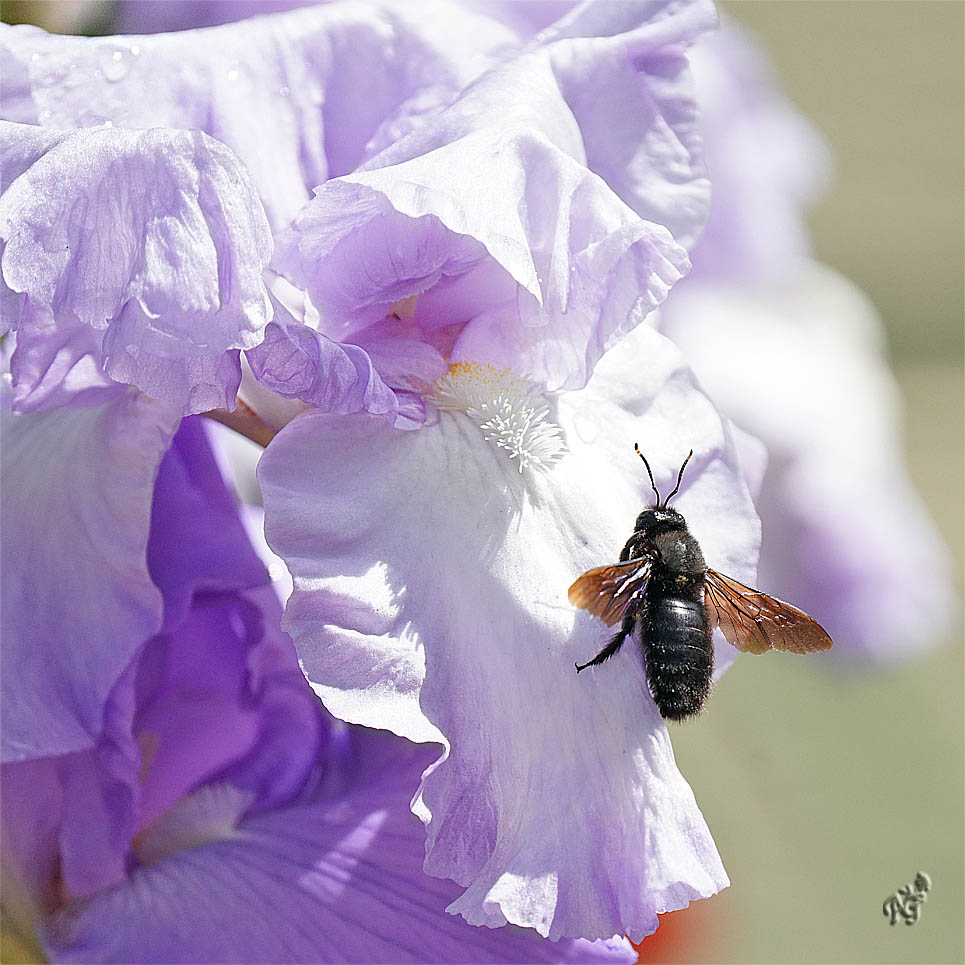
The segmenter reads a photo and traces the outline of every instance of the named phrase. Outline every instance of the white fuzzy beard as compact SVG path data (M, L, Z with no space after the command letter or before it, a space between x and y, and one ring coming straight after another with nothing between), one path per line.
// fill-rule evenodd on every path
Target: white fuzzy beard
M439 410L463 412L478 426L486 441L507 453L510 460L516 460L520 474L531 469L545 471L552 467L565 453L566 449L561 428L549 419L549 406L534 384L511 370L473 362L459 362L451 365L449 371L438 379L425 398Z

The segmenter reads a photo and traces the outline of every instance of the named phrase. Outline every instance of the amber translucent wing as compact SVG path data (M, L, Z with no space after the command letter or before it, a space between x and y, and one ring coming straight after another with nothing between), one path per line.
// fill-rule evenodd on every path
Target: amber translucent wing
M572 604L588 611L610 626L620 622L630 598L645 586L650 574L651 560L639 560L591 569L578 578L569 588L568 597Z
M807 653L829 649L832 645L832 640L820 625L800 609L742 584L709 568L705 580L705 607L711 628L718 626L727 640L739 650L759 654L771 649L800 653Z

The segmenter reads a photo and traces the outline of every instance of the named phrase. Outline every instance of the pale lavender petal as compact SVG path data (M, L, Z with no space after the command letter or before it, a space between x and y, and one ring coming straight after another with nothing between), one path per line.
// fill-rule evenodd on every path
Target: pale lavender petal
M528 0L524 3L514 0L465 0L466 5L490 16L494 16L511 28L523 39L529 39L537 32L549 26L569 12L577 5L578 0Z
M19 58L5 41L4 34L0 33L0 117L8 121L27 124L37 124L37 111L30 89L30 80L29 61ZM0 25L0 31L7 31L6 25ZM3 178L5 172L0 171L0 178ZM34 28L26 28L30 31Z
M3 279L8 288L26 295L28 308L19 318L15 392L19 407L46 402L61 380L95 357L93 339L80 330L88 328L101 335L99 360L105 374L117 382L132 384L189 412L231 405L241 376L237 350L258 344L267 321L267 296L260 277L272 246L264 213L245 170L227 148L199 132L169 130L129 131L110 129L58 132L0 122L0 138L14 160L0 203Z
M322 317L322 326L327 335L340 340L352 337L384 318L396 302L435 287L441 280L463 276L486 260L486 249L475 238L455 233L431 212L399 212L382 192L345 178L327 182L298 214L291 228L278 234L274 266L293 283L307 290ZM514 288L506 282L496 296L509 297ZM468 315L447 317L446 324L465 322ZM416 322L421 321L422 310L416 305ZM463 312L476 312L476 307L465 305ZM458 194L451 203L459 205ZM413 190L422 190L421 182Z
M702 128L708 168L713 184L713 201L707 227L692 255L695 277L754 282L777 278L811 250L803 211L817 197L828 179L830 164L828 148L816 130L781 94L766 55L739 26L725 19L719 32L704 38L692 51L692 61L702 115Z
M567 102L581 130L588 167L603 178L612 190L643 219L667 226L679 244L689 248L700 235L710 209L710 186L703 163L702 132L688 61L688 46L717 25L714 5L708 0L647 0L635 2L582 4L540 34L535 42L551 46L553 68ZM614 38L610 44L561 44L557 40L584 37Z
M663 226L640 221L640 213L660 218L687 240L703 222L707 187L700 166L688 78L680 50L714 18L707 3L601 5L602 15L571 23L569 33L546 34L546 43L490 70L447 108L387 146L356 173L323 185L280 240L274 266L311 294L332 337L345 338L383 317L396 300L423 294L413 320L427 332L438 324L438 288L449 308L445 324L466 326L451 356L514 366L552 388L582 386L603 350L647 316L689 264ZM599 102L604 91L627 119L621 138L605 136L614 123L600 117ZM616 179L616 195L597 173ZM627 100L640 102L640 111L626 111ZM483 271L491 284L480 286L476 278ZM365 272L352 270L364 260Z
M25 335L19 340L14 332L9 335L16 342L9 364L13 390L12 402L16 410L23 412L45 411L67 405L95 404L121 392L123 388L104 374L102 364L102 333L87 325L65 325L58 323L51 309L23 299L9 317L12 324L18 324Z
M286 399L298 399L324 411L345 414L362 410L395 418L399 406L394 392L385 384L366 351L356 345L338 343L295 319L276 301L274 321L268 326L263 343L245 354L255 377L263 386Z
M3 603L2 607L4 651L3 760L19 760L92 748L101 732L105 702L112 687L144 641L161 626L161 596L148 574L146 555L152 495L157 467L177 425L178 413L171 407L127 391L98 406L17 415L3 409Z
M684 51L717 23L716 12L710 0L625 0L621 2L581 3L533 39L519 59L532 72L535 60L550 71L568 119L564 121L545 114L545 93L528 86L516 98L534 97L532 125L604 179L611 189L641 217L669 228L680 245L690 246L704 227L710 202L710 188L703 164L695 95ZM383 167L424 153L466 133L466 124L449 110L443 126L435 117L414 135L418 147L402 137L362 167ZM505 6L495 3L490 14L501 15ZM466 91L472 104L480 92ZM533 21L546 14L537 7ZM464 116L476 122L471 108ZM519 120L511 109L506 119Z
M432 753L407 750L403 742L395 740L388 766L336 797L320 791L304 803L243 819L230 839L179 853L133 872L130 882L85 904L75 904L56 914L44 931L46 950L55 961L196 962L315 962L372 963L433 962L633 962L636 954L624 939L600 944L543 942L532 932L472 928L443 910L459 888L422 874L423 831L408 809L409 797Z
M913 655L943 639L956 605L947 551L909 481L901 450L897 390L883 357L881 320L864 295L830 268L806 262L797 271L767 285L740 288L696 281L673 295L664 320L720 407L767 445L770 460L759 503L764 532L761 559L761 587L806 609L826 627L836 643L833 655L890 660Z
M403 433L367 416L300 415L276 437L260 464L269 545L286 560L295 582L285 617L307 676L335 716L448 747L426 778L416 808L429 827L428 871L457 880L467 890L449 907L476 925L529 925L550 936L604 937L626 932L636 939L656 928L656 915L713 893L727 883L719 858L689 789L674 765L667 732L646 689L639 651L627 647L612 662L578 677L572 665L593 655L611 632L567 602L567 588L583 570L616 559L640 509L651 501L649 482L631 446L637 440L650 451L659 486L668 484L689 447L696 453L678 501L712 566L752 581L760 531L730 431L667 341L643 326L602 359L585 390L558 395L552 403L570 452L543 472L520 472L505 451L491 446L466 414L445 411L416 433ZM719 651L719 670L731 659Z
M135 385L148 395L181 403L185 414L204 412L214 408L233 409L241 380L240 354L239 350L229 350L215 356L197 356L190 358L169 358L144 350L136 344L119 345L114 332L110 329L103 338L104 364L109 376L118 382Z
M398 115L415 116L442 104L492 62L494 54L515 40L510 32L494 21L446 3L412 3L383 7L341 2L204 30L144 37L84 38L50 36L32 28L6 28L3 38L17 70L10 73L10 102L16 105L31 97L35 108L34 122L55 127L91 126L110 120L117 128L180 127L202 129L234 150L247 165L274 225L282 226L310 195L311 187L354 168L367 156L367 146L382 124ZM25 76L29 92L16 89Z
M279 238L274 267L292 282L307 289L322 315L326 333L341 340L385 316L393 303L408 296L430 292L416 304L414 322L428 332L439 324L433 289L441 286L461 314L449 314L444 323L466 325L452 356L514 366L552 388L581 386L604 349L644 319L690 264L664 227L644 222L582 163L583 146L546 55L537 52L493 69L451 106L355 174L326 183ZM452 298L452 287L464 281L479 298ZM473 277L484 270L490 283L483 288Z
M384 381L393 388L423 394L448 368L443 354L437 348L425 341L426 335L409 319L391 315L354 336L356 344L365 350Z
M318 2L316 0L119 0L114 26L120 33L152 33L218 25L261 14L277 12ZM575 6L576 0L468 0L462 5L487 16L496 18L513 29L522 37L527 37L556 20ZM401 6L412 0L395 0Z

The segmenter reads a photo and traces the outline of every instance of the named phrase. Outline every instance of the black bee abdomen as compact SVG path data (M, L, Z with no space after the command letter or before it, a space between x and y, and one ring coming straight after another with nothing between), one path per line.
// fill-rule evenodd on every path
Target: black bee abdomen
M655 594L648 602L645 619L640 622L641 643L643 648L648 682L652 696L664 719L682 720L698 713L709 694L713 665L712 637L702 600Z

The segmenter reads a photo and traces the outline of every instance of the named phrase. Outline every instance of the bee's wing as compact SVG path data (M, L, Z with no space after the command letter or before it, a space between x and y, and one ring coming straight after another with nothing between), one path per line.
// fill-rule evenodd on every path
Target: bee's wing
M815 621L800 609L742 584L709 568L705 580L705 607L711 628L719 626L725 638L738 650L761 654L771 649L800 653L807 653L829 649L834 644L826 631Z
M591 569L580 576L569 588L568 597L572 604L588 611L610 626L620 622L630 598L645 586L650 574L651 560L647 558Z

